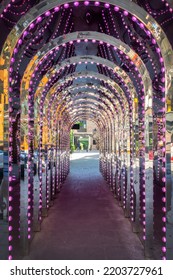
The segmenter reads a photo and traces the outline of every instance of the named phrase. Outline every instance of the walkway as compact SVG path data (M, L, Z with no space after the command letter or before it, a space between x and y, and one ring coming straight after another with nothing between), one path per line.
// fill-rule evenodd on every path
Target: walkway
M49 216L43 220L41 232L36 234L32 243L30 254L24 259L37 259L84 260L97 260L106 259L111 260L140 259L144 259L142 246L137 236L131 230L131 226L128 219L124 218L122 209L117 204L107 185L99 172L98 165L98 154L89 152L90 153L80 153L72 155L71 167L71 171L61 191L49 212Z

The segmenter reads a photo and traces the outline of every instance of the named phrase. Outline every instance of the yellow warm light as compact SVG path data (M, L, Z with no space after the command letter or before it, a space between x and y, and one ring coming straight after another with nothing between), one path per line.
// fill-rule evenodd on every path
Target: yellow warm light
M172 111L171 106L171 100L169 99L166 100L167 106L167 112L171 112Z

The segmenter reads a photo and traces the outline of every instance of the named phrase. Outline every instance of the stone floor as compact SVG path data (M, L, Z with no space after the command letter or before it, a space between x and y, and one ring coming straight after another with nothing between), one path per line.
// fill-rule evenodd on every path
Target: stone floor
M30 254L24 258L35 260L39 259L70 260L99 260L103 259L108 260L139 260L144 259L143 248L136 234L132 232L129 220L124 217L122 209L118 205L99 171L98 162L98 153L87 152L89 153L73 153L71 160L71 168L70 173L60 193L49 211L49 216L43 220L41 232L37 233L32 241Z

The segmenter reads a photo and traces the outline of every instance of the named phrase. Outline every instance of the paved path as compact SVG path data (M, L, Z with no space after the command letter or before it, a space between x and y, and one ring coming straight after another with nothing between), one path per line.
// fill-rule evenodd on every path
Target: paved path
M98 154L89 152L90 153L80 153L72 155L71 170L69 175L61 191L50 210L48 217L43 220L41 232L36 234L32 243L30 254L24 259L37 259L84 260L97 260L106 259L111 260L140 259L144 259L143 252L143 248L137 236L131 230L131 226L128 219L124 218L123 212L114 199L107 185L99 172L98 165Z

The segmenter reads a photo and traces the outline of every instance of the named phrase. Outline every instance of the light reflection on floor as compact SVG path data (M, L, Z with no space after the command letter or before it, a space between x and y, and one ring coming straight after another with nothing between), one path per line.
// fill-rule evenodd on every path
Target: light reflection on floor
M76 160L82 158L86 158L86 159L91 157L95 155L98 155L99 158L99 152L97 151L88 151L90 152L82 151L77 151L79 152L75 152L70 155L70 160L73 161L71 160Z

